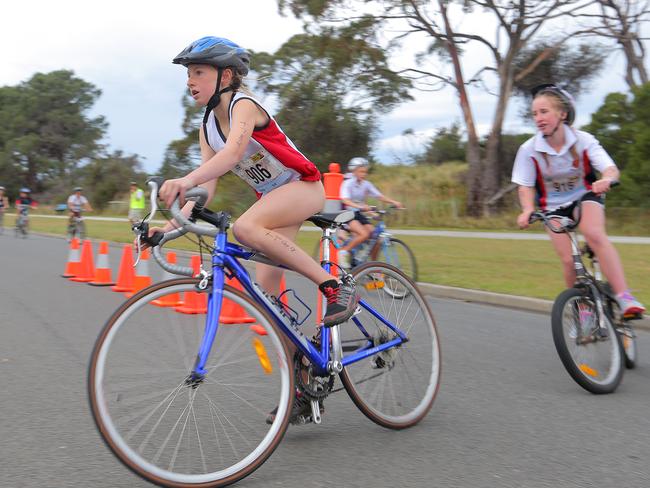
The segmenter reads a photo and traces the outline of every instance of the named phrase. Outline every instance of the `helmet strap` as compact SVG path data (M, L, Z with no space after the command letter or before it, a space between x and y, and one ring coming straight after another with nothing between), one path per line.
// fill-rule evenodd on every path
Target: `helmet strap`
M221 82L223 72L224 68L217 68L218 74L216 84L215 92L212 96L208 102L203 118L203 129L206 142L209 144L208 134L207 129L207 122L210 112L220 104L220 98L222 94L233 90L232 86L229 86L221 90L219 89Z

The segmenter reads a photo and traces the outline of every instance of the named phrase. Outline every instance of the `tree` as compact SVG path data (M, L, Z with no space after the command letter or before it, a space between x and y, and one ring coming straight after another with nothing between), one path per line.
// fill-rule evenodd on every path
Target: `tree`
M622 93L612 93L607 96L604 103L597 112L592 115L592 122L584 129L594 134L622 170L621 177L622 185L620 189L612 193L607 199L613 203L638 206L646 208L650 207L650 82L633 90L633 99Z
M411 83L388 68L385 51L374 46L367 41L374 36L372 19L359 19L343 29L323 28L318 36L307 33L293 36L273 54L254 53L252 65L258 76L257 87L267 93L277 96L279 107L276 117L281 126L301 150L323 170L333 161L346 161L355 156L368 156L374 132L376 117L403 101L411 98L407 90Z
M438 129L427 145L424 153L415 158L416 164L440 164L451 161L463 161L465 158L465 144L462 140L462 136L461 129L458 123L453 123L449 128L443 127Z
M142 179L141 166L138 155L125 155L118 150L92 160L79 171L79 184L89 189L88 196L95 208L102 209L113 199L118 195L128 194L129 181Z
M626 64L626 70L625 79L630 89L635 88L649 81L647 71L644 64L645 52L643 41L648 39L641 35L640 30L642 25L650 21L650 2L638 0L595 0L600 7L600 14L587 13L580 15L590 20L596 19L597 25L590 29L591 33L599 37L613 40L620 48L625 56Z
M102 116L91 118L87 114L101 93L94 85L74 76L73 71L61 70L45 74L37 73L30 79L15 87L0 87L0 177L12 184L26 185L37 191L44 189L50 179L64 178L90 158L96 155L101 148L99 141L104 135L107 125Z
M523 97L527 102L531 101L530 90L537 85L551 82L564 87L576 98L586 89L589 83L602 69L605 59L602 54L604 48L599 43L585 43L575 46L565 46L559 49L549 41L545 41L520 51L513 61L515 71L519 74L514 78L513 95ZM529 103L526 105L526 118L529 118ZM550 49L551 53L547 55L543 53ZM542 61L536 61L543 57Z
M591 4L590 0L541 0L533 2L504 0L464 0L456 2L441 0L434 2L419 0L380 0L373 2L363 2L363 7L370 10L376 31L381 30L387 34L401 29L395 40L410 36L424 35L429 41L429 47L417 57L417 66L404 70L430 89L442 86L451 86L456 90L467 133L467 160L469 164L467 214L476 215L489 211L491 207L486 205L497 192L501 181L499 158L501 133L516 74L513 62L518 53L527 46L545 24L568 15L574 15ZM298 17L343 25L364 16L353 10L352 5L344 0L278 0L280 11L288 10ZM483 158L480 149L479 140L467 88L468 83L483 84L486 72L495 75L496 107ZM491 15L497 28L493 38L489 39L473 31L462 32L454 28L450 19L450 8L454 15L461 15L461 10L472 15L479 10ZM463 53L470 43L480 45L486 52L486 66L467 81L463 71ZM445 74L432 69L426 69L424 62L431 55L451 62L451 73ZM568 32L554 43L560 45L569 40L576 32ZM549 56L548 50L542 56Z

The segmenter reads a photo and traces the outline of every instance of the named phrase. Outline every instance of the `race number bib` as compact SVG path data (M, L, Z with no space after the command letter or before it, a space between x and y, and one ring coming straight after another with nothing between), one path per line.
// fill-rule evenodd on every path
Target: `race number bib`
M289 181L293 176L293 172L288 168L283 165L272 155L266 151L260 150L245 160L240 162L233 168L233 172L241 178L259 193L265 193Z
M576 175L565 178L554 178L550 179L549 184L550 188L554 191L558 193L563 193L572 192L578 188L581 183L580 176Z

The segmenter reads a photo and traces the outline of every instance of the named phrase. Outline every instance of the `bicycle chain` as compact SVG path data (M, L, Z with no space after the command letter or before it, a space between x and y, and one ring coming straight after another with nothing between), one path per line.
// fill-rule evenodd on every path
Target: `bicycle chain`
M312 375L312 365L307 366L303 364L304 354L298 351L294 357L294 374L296 381L296 386L311 399L321 400L328 396L331 391L334 384L334 374L327 377L328 378ZM307 371L308 383L305 383L303 376L303 372Z

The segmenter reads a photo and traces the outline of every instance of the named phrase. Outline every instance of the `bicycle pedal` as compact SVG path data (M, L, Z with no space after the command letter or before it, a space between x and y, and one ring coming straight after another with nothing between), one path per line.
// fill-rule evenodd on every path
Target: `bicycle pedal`
M360 314L362 311L362 310L361 306L357 306L355 309L355 310L352 315L353 316Z

